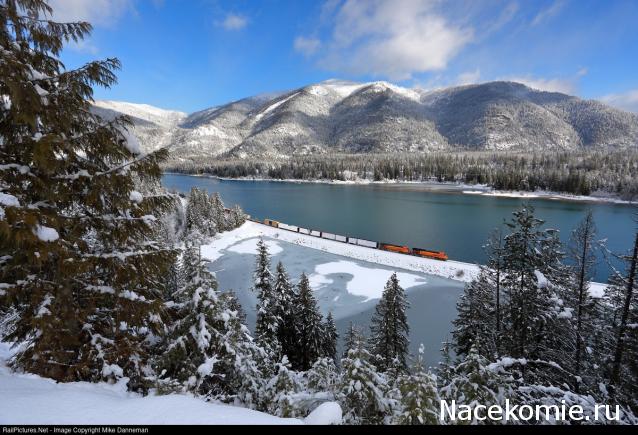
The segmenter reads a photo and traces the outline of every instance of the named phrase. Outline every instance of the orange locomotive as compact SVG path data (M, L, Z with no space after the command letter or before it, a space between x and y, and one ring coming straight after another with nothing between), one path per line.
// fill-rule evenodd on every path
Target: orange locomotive
M385 250L387 251L400 253L405 254L410 254L410 248L406 246L402 246L385 243L380 243L379 245L379 249Z
M448 260L448 257L446 253L441 251L435 251L427 250L419 248L413 248L412 253L413 255L423 257L435 259L444 261Z

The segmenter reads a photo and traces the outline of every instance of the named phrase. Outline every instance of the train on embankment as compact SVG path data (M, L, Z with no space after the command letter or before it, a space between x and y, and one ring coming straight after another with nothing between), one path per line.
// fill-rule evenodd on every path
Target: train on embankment
M446 253L442 251L437 251L392 244L372 241L368 240L334 234L317 230L313 230L287 224L271 219L264 219L263 222L256 219L249 219L254 222L276 228L326 239L364 247L420 257L433 259L443 261L447 261L448 257Z

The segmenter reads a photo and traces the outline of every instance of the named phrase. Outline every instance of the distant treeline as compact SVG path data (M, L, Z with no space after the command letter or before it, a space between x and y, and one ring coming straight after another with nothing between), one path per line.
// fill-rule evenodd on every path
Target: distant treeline
M354 155L334 154L307 156L296 156L285 159L211 159L194 162L190 161L170 162L164 166L165 170L184 173L208 173L216 176L232 178L250 177L278 179L319 180L349 180L353 179L454 182L472 184L485 184L499 190L513 190L532 191L541 190L586 195L599 191L617 195L624 199L638 199L638 150L609 151L525 153L460 152L417 154L400 153L394 154L358 154Z

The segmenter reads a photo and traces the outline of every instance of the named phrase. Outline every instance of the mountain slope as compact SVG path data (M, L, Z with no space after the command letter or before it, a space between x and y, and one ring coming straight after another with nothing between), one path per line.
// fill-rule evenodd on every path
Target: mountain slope
M98 110L125 113L135 118L135 132L145 150L153 150L160 146L171 146L173 159L181 160L220 156L241 157L275 157L333 152L351 153L396 152L421 152L456 149L518 151L568 150L611 147L635 147L638 143L638 115L611 108L597 101L590 101L563 94L539 91L514 82L494 82L429 91L402 88L386 82L358 83L335 80L329 80L281 94L250 97L189 115L125 103L97 102Z

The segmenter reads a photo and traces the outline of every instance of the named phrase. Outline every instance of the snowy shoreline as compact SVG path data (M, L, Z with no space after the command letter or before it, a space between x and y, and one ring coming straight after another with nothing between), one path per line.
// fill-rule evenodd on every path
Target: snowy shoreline
M497 190L483 184L471 184L450 182L385 180L377 181L364 179L348 180L344 181L338 180L316 179L311 180L299 179L277 179L253 177L240 177L234 178L217 176L210 174L193 174L174 172L164 172L165 175L181 175L204 178L209 178L224 181L249 181L306 184L346 185L357 186L376 185L421 187L424 191L433 192L456 193L467 195L473 195L508 198L541 199L561 201L603 203L619 205L636 205L636 201L624 200L610 195L606 196L589 196L547 191L517 191Z
M466 283L471 281L480 273L480 265L452 260L442 261L380 250L345 243L280 229L257 223L248 220L244 225L233 230L217 235L206 245L201 246L201 256L212 262L223 256L220 252L239 242L256 237L266 237L293 244L323 251L349 258L401 269L423 273ZM594 297L601 297L607 284L590 282L590 294Z

